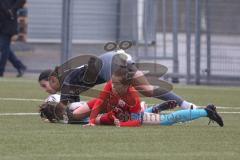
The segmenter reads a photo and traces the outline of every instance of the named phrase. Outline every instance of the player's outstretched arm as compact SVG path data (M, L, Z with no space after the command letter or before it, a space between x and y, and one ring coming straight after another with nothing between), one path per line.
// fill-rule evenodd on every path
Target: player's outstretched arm
M124 122L120 122L119 127L140 127L141 126L141 122L138 120L131 120Z
M104 103L102 99L97 99L91 111L90 115L90 119L88 124L84 125L83 126L83 127L94 126L95 126L96 122L96 119L102 108L101 106L104 104L102 103Z

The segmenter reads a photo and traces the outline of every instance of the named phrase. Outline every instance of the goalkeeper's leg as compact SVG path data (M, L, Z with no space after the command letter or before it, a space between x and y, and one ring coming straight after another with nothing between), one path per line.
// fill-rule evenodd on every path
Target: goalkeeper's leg
M141 71L136 71L136 72L133 79L132 84L136 90L137 90L142 94L145 96L150 97L154 97L165 101L169 101L173 100L183 109L188 109L193 108L193 109L197 108L197 106L190 102L186 101L181 97L173 92L166 92L171 90L171 85L170 85L167 83L163 83L164 81L160 81L159 80L159 86L160 84L160 82L162 82L163 87L162 85L157 88L156 88L151 84Z

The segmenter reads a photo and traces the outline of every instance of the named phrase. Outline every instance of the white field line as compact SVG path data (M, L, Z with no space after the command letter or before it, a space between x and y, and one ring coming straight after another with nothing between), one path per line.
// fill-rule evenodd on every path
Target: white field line
M37 79L24 79L8 78L0 78L0 82L7 82L7 83L11 82L16 83L16 82L23 83L36 83L37 85ZM176 88L185 88L196 89L209 90L209 86L204 86L188 85L177 85L173 87ZM216 90L228 90L230 89L239 90L239 87L235 88L237 87L233 87L229 86L230 87L211 87L211 89Z
M216 106L217 109L227 109L240 110L240 107L226 107L220 106ZM198 106L201 108L207 107L205 106Z
M219 112L217 113L224 114L240 114L240 112Z
M7 79L4 78L2 79L0 79L0 82L14 83L18 82L23 83L36 83L37 85L37 78L36 80L32 79L33 80L29 79L15 79L17 78L13 79L11 79L5 78Z
M39 113L0 113L0 116L19 116L32 115L39 115Z
M30 101L39 102L43 102L43 99L31 99L17 98L6 98L0 97L0 102L1 100L4 101Z

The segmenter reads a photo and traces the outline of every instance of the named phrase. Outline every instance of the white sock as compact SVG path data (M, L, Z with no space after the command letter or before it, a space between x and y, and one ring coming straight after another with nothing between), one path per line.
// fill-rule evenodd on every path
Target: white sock
M190 108L195 109L198 107L196 105L187 101L183 101L180 107L183 109L192 109Z

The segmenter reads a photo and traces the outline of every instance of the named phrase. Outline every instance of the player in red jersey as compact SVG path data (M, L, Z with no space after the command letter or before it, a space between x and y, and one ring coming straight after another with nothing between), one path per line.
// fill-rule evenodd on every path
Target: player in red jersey
M209 117L211 121L216 121L222 128L223 124L223 121L220 115L218 114L214 105L209 105L203 109L194 109L177 111L169 114L164 115L158 114L148 113L141 111L140 100L139 96L137 92L131 85L127 84L123 84L120 76L114 75L112 77L112 81L109 81L104 88L104 91L100 94L99 98L95 101L91 111L89 123L84 126L95 126L95 124L114 125L121 127L126 127L124 126L130 127L139 126L142 124L146 124L172 125L179 122L184 122L189 121L203 117ZM104 111L104 114L98 114Z
M92 109L90 116L90 121L88 125L93 126L96 124L114 125L114 124L118 126L139 126L141 122L140 118L134 119L131 118L131 115L140 115L141 111L140 100L140 98L136 90L130 85L123 85L121 82L121 77L116 75L112 75L112 80L107 83L104 88L104 89L96 100ZM105 113L99 116L98 116L100 112L104 112Z

